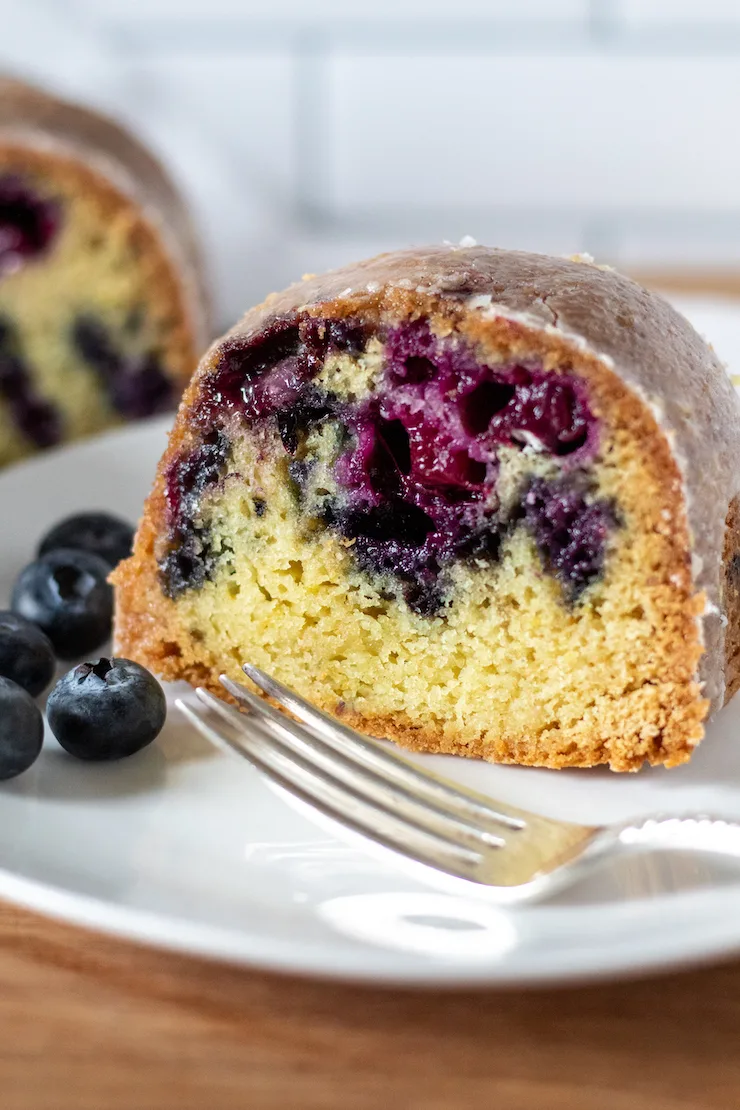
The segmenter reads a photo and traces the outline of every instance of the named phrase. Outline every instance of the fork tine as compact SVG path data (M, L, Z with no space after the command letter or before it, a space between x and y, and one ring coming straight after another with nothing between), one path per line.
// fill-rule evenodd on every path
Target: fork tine
M440 833L451 840L484 844L490 848L504 847L505 841L482 827L463 820L411 794L402 787L364 766L345 751L338 752L304 725L288 717L248 691L244 691L250 706L276 742L291 755L295 755L316 770L348 786L378 807L393 813L405 813L406 818L421 828ZM244 715L199 687L195 692L202 702L238 728L246 728ZM225 678L224 687L229 690L232 684Z
M381 747L379 743L364 736L313 706L295 692L253 665L245 663L242 669L264 692L313 729L339 753L350 751L355 758L382 775L408 787L437 807L456 814L504 826L512 830L525 829L527 822L524 814L515 808L491 803L481 795L450 783L428 771L422 771L408 760ZM253 694L240 684L228 680L227 688L234 697L252 709L257 708Z
M381 810L343 785L324 776L295 756L288 756L277 746L263 722L257 718L250 722L255 734L253 739L243 723L238 730L226 705L224 715L208 702L206 708L196 710L182 699L175 699L178 708L202 735L221 750L225 748L241 755L285 790L340 824L403 855L460 878L475 880L477 868L481 862L480 854L414 825L401 816ZM218 719L218 726L208 722L207 714Z
M241 756L245 755L241 736L233 725L231 730L224 728L224 719L220 720L217 727L208 723L202 715L203 711L200 707L195 708L182 698L176 698L175 703L178 709L195 728L218 749L226 753L235 753Z

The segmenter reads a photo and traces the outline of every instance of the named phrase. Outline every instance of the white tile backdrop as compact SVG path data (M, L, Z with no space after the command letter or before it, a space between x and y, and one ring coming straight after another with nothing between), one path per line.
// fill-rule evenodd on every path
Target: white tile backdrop
M740 271L740 145L736 138L740 101L740 0L0 0L4 26L0 62L112 109L141 131L170 164L190 196L205 236L224 322L269 290L297 276L396 245L473 235L482 241L564 253L582 249L624 266L736 266Z

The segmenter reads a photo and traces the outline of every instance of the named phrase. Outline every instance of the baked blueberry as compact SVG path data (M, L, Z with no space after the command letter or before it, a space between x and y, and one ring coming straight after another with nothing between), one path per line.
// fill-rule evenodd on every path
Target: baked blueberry
M193 452L186 452L174 460L167 472L167 501L170 508L170 550L163 558L160 568L163 585L169 596L175 598L187 589L200 587L210 576L217 561L213 554L209 531L198 521L201 496L219 482L226 471L230 450L230 441L222 429L212 428L205 436L202 444Z
M61 548L49 552L25 568L16 581L12 597L12 608L14 612L39 626L49 638L58 657L64 660L71 660L99 648L110 636L113 612L113 590L106 580L111 566L96 554L78 550Z
M57 201L44 199L18 176L14 174L4 174L0 179L0 273L11 273L16 270L28 259L42 254L50 245L60 227L61 219L60 207Z
M44 729L41 711L26 690L8 678L0 677L0 779L4 780L16 777L32 765L41 751Z
M77 353L97 374L108 394L114 409L125 417L133 419L146 417L166 408L173 400L173 385L163 369L159 353L152 350L140 355L127 354L121 350L103 321L88 315L82 315L75 320L72 330L72 343Z
M121 561L131 554L134 533L134 529L127 521L106 512L82 512L66 518L53 527L41 540L38 549L39 557L59 548L78 549L100 556L113 568Z
M53 647L47 636L39 628L22 617L10 611L0 611L0 676L11 680L21 686L33 697L38 696L49 684L53 678L55 667L55 659Z
M597 500L589 503L578 489L570 485L567 479L552 481L537 478L532 481L524 499L524 516L544 563L560 581L570 601L576 601L588 585L597 579L603 570L608 536L616 521L612 506L607 501Z
M136 753L154 740L163 727L166 716L166 702L162 687L149 671L132 661L118 658L101 658L97 662L80 664L60 679L50 695L47 704L49 726L62 747L76 758L91 761L116 760Z
M56 404L38 394L16 325L7 317L0 317L0 395L9 409L13 419L24 436L38 447L50 447L59 442L62 436L62 416ZM2 223L0 217L0 274L2 274Z

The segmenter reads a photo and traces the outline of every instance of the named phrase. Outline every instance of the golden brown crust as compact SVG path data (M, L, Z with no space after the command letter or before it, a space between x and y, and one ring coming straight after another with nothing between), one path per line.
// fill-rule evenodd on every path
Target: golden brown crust
M727 622L727 628L725 640L726 678L726 702L730 699L740 687L740 497L736 496L732 501L727 515L723 556L723 609Z
M634 490L631 502L624 506L646 534L654 535L656 588L665 587L661 627L656 632L655 651L663 662L660 681L629 691L610 707L608 700L567 735L544 734L536 747L504 732L496 743L457 743L455 738L394 717L366 716L328 702L321 706L371 734L387 736L410 748L450 752L510 762L553 767L586 766L607 762L616 770L635 770L645 762L673 765L686 761L700 737L709 704L695 675L702 652L700 620L706 609L706 595L696 579L711 583L711 567L692 565L692 547L686 513L686 482L690 478L676 449L675 429L668 434L660 411L645 404L643 391L625 384L621 370L567 330L519 316L516 308L508 316L469 311L464 299L439 291L395 284L346 293L332 300L314 301L304 310L316 315L398 319L424 312L439 332L456 327L487 353L502 349L515 358L518 349L549 367L570 366L590 381L598 401L620 427L653 484L651 489ZM157 571L158 544L165 517L164 473L190 436L189 415L199 395L201 382L218 362L222 345L216 344L206 356L185 397L139 531L133 558L120 566L114 576L118 599L116 631L118 647L169 679L183 678L221 693L217 677L225 661L212 659L179 623L176 604L162 596ZM272 299L245 319L230 337L248 334L276 308L283 313L290 293ZM634 313L617 326L636 333L643 323ZM727 611L736 637L740 613ZM631 287L632 283L610 274L611 285ZM545 260L561 270L568 264ZM504 301L504 290L496 289L497 298Z

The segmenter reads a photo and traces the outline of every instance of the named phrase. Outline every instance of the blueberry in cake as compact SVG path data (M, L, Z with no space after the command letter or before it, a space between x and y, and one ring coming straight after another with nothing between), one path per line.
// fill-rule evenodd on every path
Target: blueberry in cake
M208 337L207 312L197 251L184 204L159 164L137 140L113 122L87 109L64 103L20 82L0 79L0 464L123 421L153 414L176 403Z
M301 282L254 309L206 354L185 396L130 558L116 570L118 650L168 679L184 678L219 692L219 672L240 676L240 662L249 660L364 731L414 748L552 768L608 764L615 770L636 770L645 762L673 766L687 760L702 735L704 719L740 685L739 402L711 349L667 303L611 270L572 260L474 247L399 252Z

